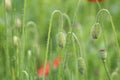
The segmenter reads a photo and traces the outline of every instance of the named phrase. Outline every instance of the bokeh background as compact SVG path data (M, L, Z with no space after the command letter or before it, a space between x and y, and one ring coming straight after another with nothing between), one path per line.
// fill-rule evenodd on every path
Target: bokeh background
M27 35L26 38L24 60L24 69L28 72L31 77L29 77L29 80L37 80L38 75L37 74L37 70L40 66L44 64L45 54L47 41L49 25L51 14L54 10L59 10L64 13L65 13L70 17L71 21L72 22L78 0L27 0L27 4L25 18L25 31ZM92 27L95 22L97 13L100 10L96 2L91 2L87 0L81 0L76 16L77 16L75 20L76 25L72 25L72 29L73 31L77 36L83 47L84 55L87 66L87 76L86 80L106 80L105 77L105 72L102 64L101 61L98 56L98 50L101 49L105 48L104 41L102 37L98 40L97 41L92 39L90 35L90 32ZM21 30L16 30L15 25L15 19L20 19L22 25L23 23L23 18L24 0L12 0L12 7L11 11L7 14L6 19L5 17L6 13L4 12L6 11L4 7L4 0L0 0L0 80L13 80L10 76L10 79L6 78L6 74L11 74L15 64L14 62L16 59L14 55L15 55L15 49L13 43L13 36L16 35L20 37L21 37L22 32L22 28L19 29ZM112 80L120 80L120 77L117 76L120 74L120 63L118 59L118 50L116 47L115 39L113 33L112 27L110 21L110 19L106 16L104 16L104 20L103 21L104 27L103 31L105 32L105 36L107 47L108 56L107 60L107 64L111 77L116 70L117 72L114 79ZM118 41L120 44L120 1L118 0L105 0L101 2L100 3L101 7L106 9L111 13L116 30ZM56 37L57 33L60 29L58 28L60 24L58 15L55 15L53 22L52 30L51 34L50 45L48 61L52 62L54 58L61 55L61 51L56 48ZM73 78L67 78L71 76L65 75L68 77L64 78L63 76L62 80L75 80L74 76L74 67L72 66L72 62L74 65L74 59L73 62L71 58L72 56L71 46L68 42L66 49L68 48L68 51L62 51L68 55L69 56L68 65L71 66L71 71L73 68L73 73L69 74L73 76ZM5 30L6 30L6 26L5 24L9 25L8 26L7 28L9 29L8 34L8 44L10 68L11 72L8 72L6 68L6 53L5 55L6 50L5 43L6 45L5 39L6 35ZM64 20L64 30L68 32L68 25L66 20ZM50 78L47 80L57 80L54 76L56 74L52 74L54 75ZM31 56L29 60L29 52L32 52ZM67 72L62 72L67 75ZM7 24L5 21L7 18Z

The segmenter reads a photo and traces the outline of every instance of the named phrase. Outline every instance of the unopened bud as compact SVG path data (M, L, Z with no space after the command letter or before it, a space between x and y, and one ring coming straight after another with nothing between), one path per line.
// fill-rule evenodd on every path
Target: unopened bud
M6 11L10 12L8 11L10 11L12 7L11 2L11 0L5 0L5 5Z
M105 61L106 63L107 54L106 50L102 49L100 50L99 51L100 57L104 63Z
M15 26L16 28L20 28L21 26L21 21L18 17L15 21Z
M13 42L15 46L18 46L19 44L19 38L16 36L13 37Z
M86 69L86 65L84 60L81 56L79 59L78 57L78 68L80 73L83 74L85 73Z
M30 50L28 50L28 56L31 57L32 53L32 51Z
M98 39L100 37L101 31L101 25L99 23L95 23L92 28L91 31L91 35L92 39Z
M62 48L65 47L66 41L66 37L65 33L61 32L60 31L57 35L57 42L58 46Z

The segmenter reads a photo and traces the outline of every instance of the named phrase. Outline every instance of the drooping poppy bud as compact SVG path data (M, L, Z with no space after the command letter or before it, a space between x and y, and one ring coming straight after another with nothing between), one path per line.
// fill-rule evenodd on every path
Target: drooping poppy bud
M86 65L84 60L81 56L79 59L78 57L78 68L80 73L83 74L85 73L86 69Z
M100 36L102 30L101 29L101 25L98 23L96 23L92 26L91 31L91 35L92 39L98 39Z
M100 50L99 51L100 57L104 63L105 61L106 63L107 54L106 50L102 49Z
M59 32L57 35L57 42L58 46L62 48L65 47L66 41L66 34L63 32Z

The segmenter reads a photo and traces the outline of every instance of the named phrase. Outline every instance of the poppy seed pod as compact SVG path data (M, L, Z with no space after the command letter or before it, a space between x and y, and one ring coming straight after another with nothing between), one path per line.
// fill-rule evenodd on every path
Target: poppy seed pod
M106 63L107 53L104 49L100 49L102 50L99 50L100 57L104 63L105 61Z
M62 48L65 47L66 41L66 34L63 32L59 32L57 35L57 42L58 46Z
M92 39L98 39L101 33L101 25L99 23L95 23L92 28L91 31L91 35Z
M16 47L19 45L19 38L16 36L13 37L13 42Z
M10 12L8 11L10 11L12 7L11 4L11 0L5 0L5 5L6 11Z
M16 28L20 28L21 26L21 21L18 17L15 21L15 26Z
M86 65L84 60L81 56L79 59L78 57L78 68L80 73L83 74L85 73L86 69Z

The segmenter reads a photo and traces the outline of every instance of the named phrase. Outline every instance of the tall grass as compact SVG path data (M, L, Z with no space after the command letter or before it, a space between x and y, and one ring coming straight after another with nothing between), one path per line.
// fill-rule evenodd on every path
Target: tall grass
M0 63L0 74L1 80L81 80L119 80L120 78L118 75L120 74L120 59L119 34L117 31L119 31L119 27L117 27L119 23L113 21L119 20L115 16L119 17L116 10L116 16L111 9L107 8L107 6L113 7L113 0L109 1L105 0L101 2L98 0L95 2L91 2L88 0L85 1L81 0L73 0L69 1L55 0L50 1L48 0L20 0L22 1L16 0L14 3L14 0L2 0L0 3L0 9L4 9L0 13L0 58L1 56ZM60 58L60 62L56 63L57 67L54 67L54 58ZM98 50L102 51L104 52L98 52ZM95 21L95 23L92 27L92 25ZM101 62L99 58L103 61ZM22 19L19 17L22 16ZM106 50L106 53L103 51ZM118 9L118 13L120 12ZM100 55L99 57L98 59L98 55ZM48 68L48 72L46 72L47 70Z

